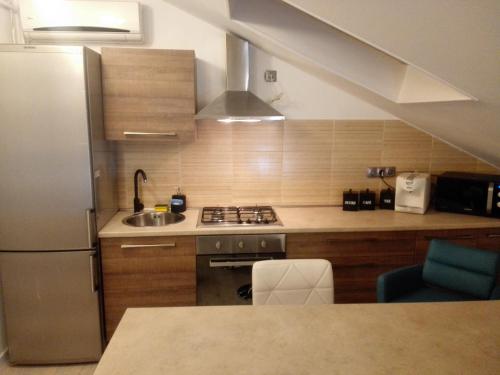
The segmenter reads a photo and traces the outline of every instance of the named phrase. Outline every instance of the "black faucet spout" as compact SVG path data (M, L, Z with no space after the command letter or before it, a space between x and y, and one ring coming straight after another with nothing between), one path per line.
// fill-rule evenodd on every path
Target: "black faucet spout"
M138 186L138 176L141 175L144 183L148 182L147 181L147 178L146 173L141 169L137 169L134 175L134 213L141 212L144 208L144 206L139 197Z

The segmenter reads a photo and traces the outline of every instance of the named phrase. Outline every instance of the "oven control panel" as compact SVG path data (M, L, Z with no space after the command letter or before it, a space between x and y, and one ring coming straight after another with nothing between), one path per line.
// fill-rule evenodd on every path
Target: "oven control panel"
M244 254L267 253L273 253L286 252L286 234L253 234L251 235L219 235L197 236L196 243L197 255L222 254Z

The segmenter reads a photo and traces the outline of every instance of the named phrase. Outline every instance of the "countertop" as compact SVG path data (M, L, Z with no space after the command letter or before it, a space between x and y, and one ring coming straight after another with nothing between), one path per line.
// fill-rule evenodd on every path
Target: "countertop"
M95 375L157 375L221 375L350 374L497 374L500 367L500 319L500 301L435 303L292 306L231 306L128 309L96 369Z
M187 235L234 234L275 233L350 232L420 230L493 228L500 228L500 219L429 211L425 215L402 213L389 210L363 211L353 212L343 211L341 207L274 207L284 226L266 225L252 227L248 226L233 226L197 227L200 209L188 209L184 214L186 218L183 222L161 227L147 227L139 228L126 225L122 223L122 219L132 213L129 211L119 211L99 233L99 238Z

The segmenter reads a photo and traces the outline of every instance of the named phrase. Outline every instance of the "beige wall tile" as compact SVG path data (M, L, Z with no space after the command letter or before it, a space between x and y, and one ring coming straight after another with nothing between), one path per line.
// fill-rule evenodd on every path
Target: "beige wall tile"
M493 167L492 165L488 164L485 163L479 160L477 160L476 171L477 173L494 174L499 174L500 176L500 168Z
M395 120L396 121L385 121L383 136L382 166L395 166L398 172L408 171L429 172L431 158L432 144L432 137L429 135L409 126L403 122Z
M118 188L119 204L121 208L133 208L134 186L134 174L137 169L142 169L146 172L148 179L147 183L139 183L141 196L146 207L152 207L154 204L167 202L170 197L180 184L180 170L179 147L176 143L151 143L153 144L119 142L116 147Z
M369 188L376 191L385 187L380 180L366 178L366 168L370 166L396 166L399 172L409 170L430 171L435 174L449 170L500 173L500 171L399 121L317 120L289 120L279 123L225 125L212 120L197 123L197 134L195 140L186 144L122 142L116 143L117 175L119 182L119 203L121 208L131 208L133 197L133 175L136 169L143 168L148 175L148 183L139 187L146 207L151 207L158 203L167 202L179 185L187 196L189 206L265 204L308 205L342 204L342 191L351 188L359 190ZM388 179L388 183L395 184L394 179Z
M379 190L380 181L377 179L368 179L366 176L367 167L380 165L382 156L384 121L360 121L352 120L344 121L335 121L334 130L334 142L332 156L331 191L330 204L342 204L342 192L350 188L357 190L366 189Z
M330 151L333 143L333 127L334 121L330 120L286 120L284 126L284 133L283 148L284 152L315 151Z
M474 172L476 171L477 159L449 145L434 138L431 157L431 173L436 174L440 174L446 171L453 171Z
M329 204L331 188L331 156L333 144L333 121L286 121L285 125L282 179L282 204L296 205L301 204Z
M181 162L180 173L183 192L188 196L188 205L192 207L200 207L208 205L226 205L232 202L233 161L232 142L232 127L215 121L198 122L196 138L194 142L182 145L180 149L180 156Z

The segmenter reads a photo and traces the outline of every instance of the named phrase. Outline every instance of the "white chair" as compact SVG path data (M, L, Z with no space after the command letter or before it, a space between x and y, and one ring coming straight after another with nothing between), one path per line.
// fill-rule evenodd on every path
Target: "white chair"
M283 259L279 260L273 260L261 261L254 263L252 270L252 293L253 305L286 305L327 304L333 303L333 275L331 263L329 261L321 259Z

